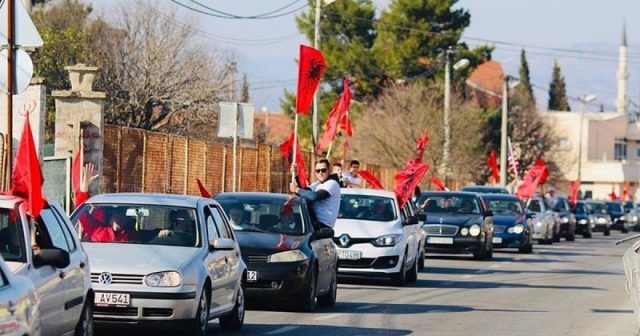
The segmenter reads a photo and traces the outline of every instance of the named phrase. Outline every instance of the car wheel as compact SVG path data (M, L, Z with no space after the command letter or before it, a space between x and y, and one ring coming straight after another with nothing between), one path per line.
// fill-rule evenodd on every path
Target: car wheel
M484 246L481 248L473 254L475 260L486 260L488 255L488 250L487 252L486 246Z
M93 313L93 300L90 301L85 301L78 323L75 329L75 336L91 336L94 334ZM86 296L86 299L91 299L91 296Z
M418 256L416 256L416 258L414 261L412 266L408 271L406 278L407 282L411 283L415 283L417 281L418 275Z
M406 274L404 258L401 260L401 264L400 271L392 276L391 280L392 280L393 285L398 286L403 286L406 284L407 278ZM406 255L405 253L405 257L406 259Z
M532 253L533 247L532 243L527 245L523 246L519 248L519 252L521 253L525 253L527 254Z
M566 241L575 241L575 233L570 233L572 234L568 234L566 237Z
M237 330L241 329L243 325L245 314L245 307L244 282L239 289L237 296L235 305L233 310L230 314L223 316L219 318L219 323L222 330L230 331Z
M209 307L210 303L209 294L209 289L205 286L203 289L198 303L198 307L196 313L195 318L191 320L189 328L193 335L201 336L205 336L207 330L209 318Z
M592 238L592 233L590 232L586 232L583 234L583 238Z
M420 271L424 270L425 266L425 254L424 249L421 249L421 251L419 255L418 264L418 270Z
M553 242L560 242L560 235L559 233L555 233L555 231L552 238Z
M309 275L308 284L306 290L300 299L297 303L297 307L299 311L306 312L311 312L315 309L316 303L316 274L315 267L311 267L309 270Z
M337 294L337 268L333 271L332 277L332 281L330 291L323 295L322 296L318 296L317 301L318 305L320 306L327 307L331 307L335 306Z
M627 228L623 226L621 229L621 233L628 233L628 229Z
M604 235L605 236L609 236L610 234L610 230L608 227L606 230L605 228Z

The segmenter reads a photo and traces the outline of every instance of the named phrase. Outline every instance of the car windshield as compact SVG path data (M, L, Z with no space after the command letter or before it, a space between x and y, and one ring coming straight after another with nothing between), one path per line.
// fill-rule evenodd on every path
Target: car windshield
M74 213L71 220L83 242L161 245L192 247L199 247L201 242L196 216L195 209L174 206L156 205L105 204L86 204Z
M393 198L368 195L343 195L341 197L340 209L338 218L349 219L357 219L371 221L379 221L384 222L396 220L397 216L395 206L395 201Z
M23 224L17 210L2 208L0 211L0 253L6 261L26 262L26 251L23 232L22 228Z
M532 212L542 212L542 203L540 200L536 199L531 199L528 204L527 203L526 209Z
M227 198L215 199L220 203L230 219L230 223L234 231L251 231L280 233L290 235L304 235L306 232L304 218L300 204L295 204L294 201L286 201L281 199L251 198L238 197L231 199Z
M625 202L624 206L625 210L630 210L635 209L634 203L632 201L629 201Z
M570 210L570 208L567 201L566 200L562 198L558 198L556 201L555 207L554 210L558 212L565 212Z
M504 194L509 194L509 192L505 189L501 188L489 187L466 187L462 188L462 191L476 192L481 193L485 193Z
M603 214L607 214L607 207L602 203L589 203L589 205L594 212L595 213Z
M419 203L423 207L425 212L430 213L450 213L473 214L480 214L480 208L476 197L468 195L424 195Z
M496 214L500 214L515 215L523 213L523 209L521 204L519 200L503 199L490 199L484 198L488 203L489 210L490 210Z
M621 204L616 202L611 202L606 204L609 211L610 212L620 213L624 211L623 210Z
M576 213L581 214L585 214L589 213L589 207L587 204L583 203L577 203L576 206Z

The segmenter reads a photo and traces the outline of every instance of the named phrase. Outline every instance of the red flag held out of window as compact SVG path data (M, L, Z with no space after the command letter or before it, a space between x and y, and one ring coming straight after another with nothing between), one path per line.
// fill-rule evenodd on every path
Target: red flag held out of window
M349 86L349 79L344 77L343 84L343 91L330 112L325 124L325 131L315 149L317 152L321 152L327 149L332 141L334 140L338 126L349 128L345 131L350 137L352 133L351 126L347 114L352 96Z
M312 102L312 99L319 84L322 75L326 69L326 62L321 52L316 49L304 45L300 45L299 69L296 100L296 113L307 115Z
M296 155L295 155L297 167L296 172L297 177L300 184L299 187L304 188L308 187L309 183L305 168L299 143L295 145L296 151ZM280 150L283 157L290 166L292 165L293 150L294 138L294 133L291 133L290 138L279 146Z
M196 178L196 179L200 193L202 197L209 198L212 196L210 192L208 191L199 178Z
M15 164L13 168L11 180L11 194L26 199L28 203L28 212L34 217L38 217L45 203L42 192L43 177L39 160L36 153L36 149L29 121L29 113L27 113L22 133L15 157Z
M395 183L394 191L399 203L400 207L404 206L404 205L411 196L415 188L420 182L422 178L427 171L429 167L427 164L421 163L409 162L402 171L398 172L394 177Z
M581 181L577 180L573 182L572 182L569 187L569 202L571 206L575 205L578 199L578 195L580 187L580 182Z
M437 190L442 191L448 191L448 189L436 176L432 176L431 179L432 182Z
M531 197L534 193L538 185L544 183L549 174L548 172L548 168L544 160L538 159L534 164L527 172L524 177L522 182L517 188L516 195L522 199L527 199Z
M359 170L359 175L368 183L371 188L376 189L383 189L382 185L378 179L370 172L365 170Z
M414 155L410 161L411 162L417 163L421 163L423 158L424 152L426 145L427 144L429 139L428 137L428 133L427 129L425 129L422 137L418 138L416 141L416 148L414 154Z
M491 171L491 175L489 181L494 184L499 182L499 177L498 166L497 161L496 154L495 150L491 150L489 157L486 161L487 165L490 167Z

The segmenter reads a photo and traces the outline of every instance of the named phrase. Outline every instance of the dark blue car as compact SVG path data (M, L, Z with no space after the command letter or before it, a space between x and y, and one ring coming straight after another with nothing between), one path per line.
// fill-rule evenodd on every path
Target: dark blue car
M511 195L497 194L484 194L482 195L488 206L489 210L493 212L493 216L494 232L492 241L493 243L493 248L516 248L522 253L532 253L532 235L520 200L516 197Z

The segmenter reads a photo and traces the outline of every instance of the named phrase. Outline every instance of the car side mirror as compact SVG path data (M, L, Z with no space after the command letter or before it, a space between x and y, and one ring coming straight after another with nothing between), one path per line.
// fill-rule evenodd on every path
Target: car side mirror
M231 239L227 238L216 238L209 241L209 249L210 251L219 250L233 250L235 247L235 241Z
M419 224L419 220L417 216L408 216L404 222L403 221L403 225L412 225Z
M47 265L57 268L66 268L70 263L70 257L68 252L58 248L53 248L49 249L41 249L34 257L34 266L37 268Z
M494 215L494 213L490 210L488 210L484 212L484 216L487 217L495 216Z
M323 227L313 232L312 236L312 240L327 239L333 238L335 234L334 230L331 228L325 227Z

